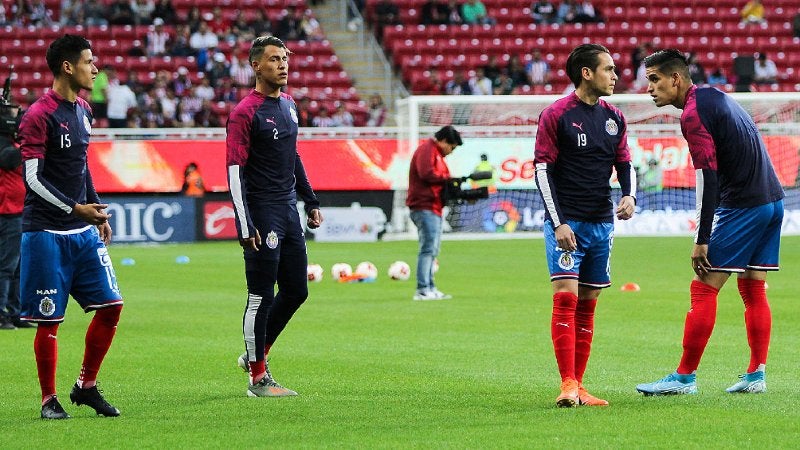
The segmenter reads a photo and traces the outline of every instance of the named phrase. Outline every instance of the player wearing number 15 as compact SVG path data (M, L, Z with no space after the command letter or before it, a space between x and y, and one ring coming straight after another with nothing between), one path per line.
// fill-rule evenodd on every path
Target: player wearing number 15
M106 246L111 240L109 217L94 188L87 162L87 152L93 116L89 104L77 95L82 90L91 90L98 71L88 40L78 36L66 35L53 41L46 52L46 61L55 78L51 90L33 104L23 116L18 134L24 167L26 195L23 213L23 230L20 267L22 320L39 323L34 342L34 350L42 396L42 419L64 419L69 417L56 397L57 330L63 319L70 294L86 312L95 311L85 337L86 346L80 374L70 396L72 403L88 405L103 416L119 416L119 410L107 403L96 386L97 374L114 337L123 303Z
M732 273L736 273L739 292L744 303L745 328L750 349L750 362L739 381L726 390L730 393L760 393L766 391L765 369L771 333L771 312L765 291L766 272L778 270L780 233L784 212L784 193L756 125L748 113L728 95L714 88L694 86L689 75L687 59L679 50L668 49L647 56L644 61L649 93L658 107L670 105L682 110L681 128L688 145L696 173L696 199L698 222L691 262L695 275L690 285L691 308L686 315L683 340L683 355L675 372L656 382L639 384L636 389L645 395L692 394L697 392L695 374L715 324L718 293Z
M636 176L630 162L625 120L621 112L599 97L612 95L617 79L614 63L607 48L594 44L584 44L575 48L567 59L566 72L577 90L548 107L541 113L535 144L535 177L547 212L544 228L547 259L553 291L553 309L551 321L551 334L561 381L561 393L555 401L560 408L580 405L603 406L609 402L590 395L583 386L583 377L589 357L594 329L594 312L601 289L610 286L610 254L612 245L614 213L609 180L615 167L623 195L615 212L618 219L627 220L634 215Z

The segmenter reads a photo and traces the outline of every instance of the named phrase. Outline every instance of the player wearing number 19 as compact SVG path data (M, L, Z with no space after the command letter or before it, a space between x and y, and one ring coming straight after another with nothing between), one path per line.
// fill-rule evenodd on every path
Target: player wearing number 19
M612 168L616 169L622 195L616 211L617 219L628 220L634 215L636 177L630 161L625 119L620 111L599 97L612 95L617 79L614 63L608 49L598 44L584 44L575 48L567 59L566 72L576 88L574 92L550 105L541 113L535 144L535 179L546 208L546 221L544 227L546 254L553 291L553 308L551 320L551 334L561 381L561 392L555 401L558 407L570 407L579 405L604 406L609 402L590 395L583 386L583 377L589 359L594 328L595 307L601 290L610 286L610 255L613 239L614 214L610 183Z
M101 203L93 185L87 162L87 152L93 116L90 105L77 95L82 89L91 90L97 71L89 42L80 36L66 35L51 43L46 54L46 61L55 78L51 90L38 99L23 116L18 134L24 167L26 195L23 213L23 230L20 267L22 320L39 323L34 342L34 350L42 396L41 417L47 419L65 419L70 417L63 409L56 396L57 331L64 318L68 298L71 294L86 312L95 312L86 333L83 362L79 377L70 394L71 403L88 405L103 416L119 416L119 410L106 402L95 384L98 372L114 337L123 303L106 246L111 240L110 216L104 212L108 205Z

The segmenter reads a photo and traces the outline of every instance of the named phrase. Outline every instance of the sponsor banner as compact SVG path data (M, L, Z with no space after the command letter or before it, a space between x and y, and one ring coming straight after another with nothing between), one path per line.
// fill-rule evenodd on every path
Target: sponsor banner
M228 191L225 161L225 142L220 140L162 140L144 141L101 141L90 144L89 163L97 190L102 193L149 192L180 192L184 169L191 162L196 163L209 192L224 192ZM298 141L298 151L315 191L337 191L406 190L411 153L399 149L395 139L332 139ZM453 177L469 175L479 162L481 154L486 154L489 162L495 167L496 184L499 189L535 189L533 158L534 138L468 138L447 160ZM682 137L629 138L633 164L644 169L650 159L658 160L662 175L663 187L694 187L695 175L686 141ZM800 136L763 136L779 178L784 186L793 186L798 175Z
M231 201L207 201L203 203L203 236L207 239L237 239L238 237L235 222L235 215Z
M323 212L324 220L320 228L308 231L314 234L314 240L321 242L372 242L377 241L379 233L383 231L386 223L386 216L381 208L373 207L354 207L348 208L324 207Z
M188 242L196 240L195 225L195 199L177 196L151 197L121 197L107 196L104 200L109 205L106 211L112 216L109 222L112 228L114 241L119 243L146 242Z

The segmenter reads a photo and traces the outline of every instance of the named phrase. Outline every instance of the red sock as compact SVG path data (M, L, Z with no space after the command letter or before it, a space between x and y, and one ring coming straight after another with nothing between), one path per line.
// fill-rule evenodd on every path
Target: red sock
M718 290L702 282L693 280L690 287L691 307L686 317L683 341L683 354L677 372L681 374L689 374L695 372L698 367L705 348L712 333L715 322Z
M582 382L582 378L586 368L590 354L594 327L594 315L597 302L597 299L582 299L577 302L575 318L575 373L577 381Z
M570 292L559 292L554 294L553 301L554 302L551 323L551 334L557 362L562 381L568 378L575 379L575 316L578 300L576 295Z
M271 349L272 344L265 344L265 348L264 353L265 357L264 359L266 360L269 353Z
M250 376L252 384L254 384L258 382L262 379L266 372L265 363L265 359L260 361L250 361Z
M745 309L744 315L748 341L751 351L751 357L747 372L753 372L762 364L766 364L770 340L771 326L771 310L767 299L764 280L746 279L738 278L738 285L739 291L744 303Z
M98 373L101 365L110 347L114 337L119 319L122 306L120 305L97 310L87 330L85 338L85 351L80 374L77 382L80 387L86 389L95 385Z
M37 368L43 402L51 396L56 395L56 369L58 356L57 333L59 325L58 323L51 324L39 323L34 341L34 349Z

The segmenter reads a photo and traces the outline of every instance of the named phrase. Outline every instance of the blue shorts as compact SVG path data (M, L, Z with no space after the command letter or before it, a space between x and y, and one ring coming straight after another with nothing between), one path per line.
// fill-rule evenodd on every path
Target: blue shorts
M610 276L610 255L613 242L613 223L597 223L568 220L566 223L570 226L576 236L577 248L574 252L567 252L558 247L552 223L548 221L544 227L544 233L547 259L551 281L563 279L577 279L579 284L595 288L606 288L611 285Z
M46 231L24 232L22 236L21 249L20 281L21 319L26 321L62 323L70 293L86 312L109 306L122 304L122 300L111 261L106 247L100 238L95 226L73 232L50 232Z
M779 254L781 225L783 220L784 210L783 199L775 202L751 208L717 208L715 215L708 247L708 259L714 272L742 272L746 270L775 271L779 269Z
M260 235L262 242L257 252L249 249L244 250L245 270L257 270L260 265L256 263L258 260L276 262L285 257L299 257L307 260L307 254L304 230L300 222L299 213L295 204L279 204L277 205L265 205L250 209L253 223Z

